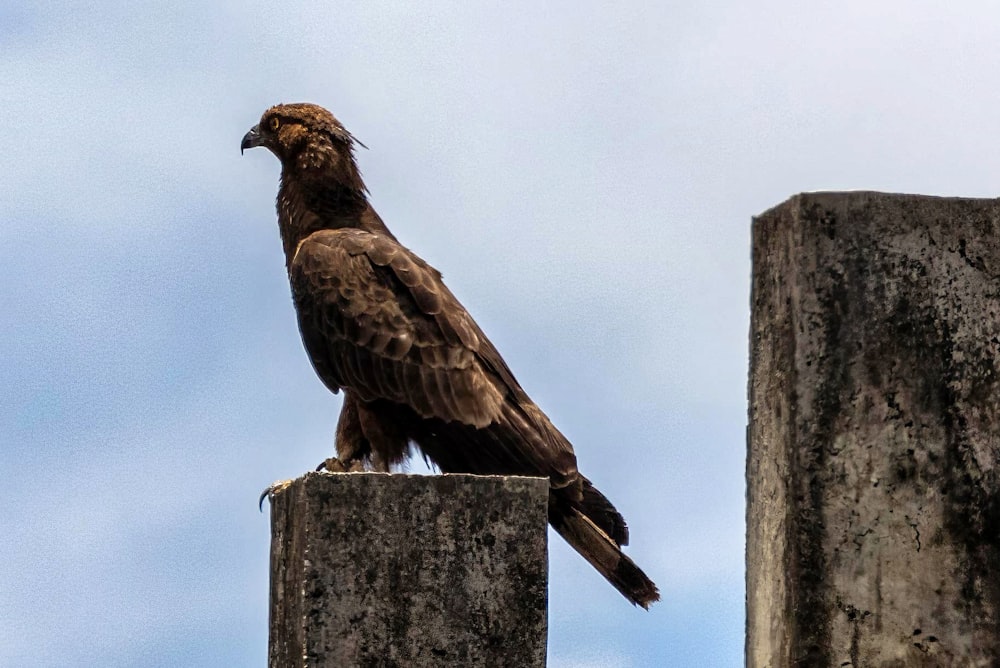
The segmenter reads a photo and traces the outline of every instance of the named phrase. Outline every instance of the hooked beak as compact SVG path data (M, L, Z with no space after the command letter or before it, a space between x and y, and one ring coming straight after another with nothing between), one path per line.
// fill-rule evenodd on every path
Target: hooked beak
M260 132L259 124L252 127L243 138L240 145L241 155L246 149L260 146L262 143Z

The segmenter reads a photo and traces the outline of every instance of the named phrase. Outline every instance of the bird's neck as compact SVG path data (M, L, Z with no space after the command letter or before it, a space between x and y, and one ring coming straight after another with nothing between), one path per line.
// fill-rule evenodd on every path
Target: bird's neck
M350 187L329 181L304 182L298 178L288 178L283 174L277 198L277 206L279 229L286 258L286 268L289 268L299 243L314 232L325 229L357 228L395 238L389 231L369 203L362 182L358 181L359 187Z

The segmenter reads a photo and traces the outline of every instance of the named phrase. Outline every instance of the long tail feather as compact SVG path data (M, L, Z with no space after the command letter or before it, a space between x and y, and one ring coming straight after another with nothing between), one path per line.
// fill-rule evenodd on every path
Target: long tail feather
M584 476L580 476L582 483L582 498L580 505L581 512L619 546L628 545L629 541L629 534L627 525L624 519L611 502Z
M579 510L562 504L550 505L550 522L557 532L622 594L634 604L647 609L650 604L661 599L657 587L633 561L621 551L616 542Z

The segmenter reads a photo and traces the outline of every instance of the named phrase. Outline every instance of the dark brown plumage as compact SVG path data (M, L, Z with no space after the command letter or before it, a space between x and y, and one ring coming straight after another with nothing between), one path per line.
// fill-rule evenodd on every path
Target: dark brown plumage
M328 111L313 104L288 104L271 107L243 139L240 150L264 145L281 160L282 170L277 204L279 227L302 338L319 377L332 392L345 391L336 437L337 458L326 461L327 469L338 471L372 468L385 472L406 457L411 441L444 473L545 475L550 481L549 520L553 527L630 601L645 608L660 597L654 584L619 548L629 542L627 524L611 503L578 472L572 446L521 388L499 353L441 279L440 273L398 242L372 208L353 155L354 139Z

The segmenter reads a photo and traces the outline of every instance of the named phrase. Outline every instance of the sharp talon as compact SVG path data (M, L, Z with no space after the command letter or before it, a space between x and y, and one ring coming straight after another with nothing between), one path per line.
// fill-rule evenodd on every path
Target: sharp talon
M270 498L270 495L276 491L282 490L291 484L292 480L279 480L267 487L260 495L258 504L260 512L262 512L262 506L265 498Z
M317 471L325 470L331 473L344 473L350 470L338 457L331 457L322 462L317 468Z

